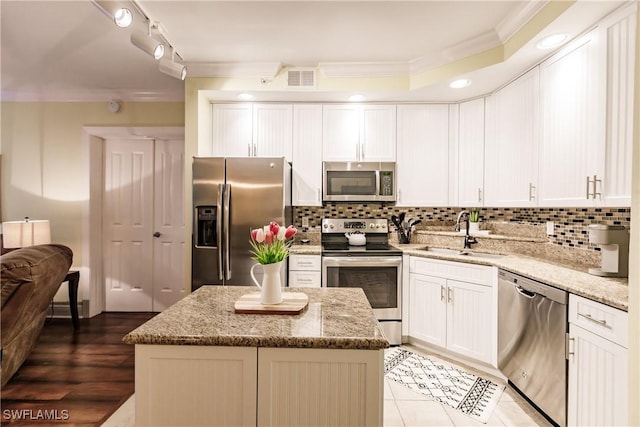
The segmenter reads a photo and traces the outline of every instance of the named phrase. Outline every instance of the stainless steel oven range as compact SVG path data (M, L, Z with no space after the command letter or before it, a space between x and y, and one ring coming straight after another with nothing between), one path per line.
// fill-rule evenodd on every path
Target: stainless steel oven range
M387 219L322 219L321 241L322 245L322 287L358 287L363 289L384 332L391 345L401 345L401 312L402 252L388 244L388 231Z

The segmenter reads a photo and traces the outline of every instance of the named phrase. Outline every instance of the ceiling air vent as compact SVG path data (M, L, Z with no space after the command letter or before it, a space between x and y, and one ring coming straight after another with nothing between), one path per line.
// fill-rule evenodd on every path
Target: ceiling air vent
M315 88L315 70L309 69L303 70L289 70L287 76L287 87L292 88L298 88L305 89Z

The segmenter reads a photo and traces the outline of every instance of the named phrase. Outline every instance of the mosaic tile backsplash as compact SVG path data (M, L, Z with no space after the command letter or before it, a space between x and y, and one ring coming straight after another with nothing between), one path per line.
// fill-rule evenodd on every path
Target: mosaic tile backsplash
M491 228L491 223L504 223L519 224L539 227L542 236L546 236L546 223L551 220L554 224L554 235L548 236L549 242L562 246L590 250L599 250L596 245L588 244L588 225L594 223L601 224L630 226L631 208L479 208L481 225ZM423 220L419 228L423 228L440 226L445 227L450 226L452 230L461 208L445 207L430 208L416 207L399 207L376 203L355 204L347 203L327 203L320 207L313 207L301 206L294 207L293 217L295 225L301 227L303 217L307 217L311 228L319 227L323 217L336 218L389 218L394 214L405 212L407 217L419 218Z

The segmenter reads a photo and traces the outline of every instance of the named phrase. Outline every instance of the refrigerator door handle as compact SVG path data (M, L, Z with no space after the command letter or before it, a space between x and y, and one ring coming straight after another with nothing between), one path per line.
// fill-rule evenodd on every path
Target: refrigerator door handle
M224 207L224 240L224 260L225 280L231 280L230 251L230 202L231 184L225 184L224 199L223 205Z
M218 184L217 210L216 220L217 228L216 232L217 234L217 255L218 275L218 279L222 282L224 278L223 272L222 235L222 222L223 214L222 210L223 204L223 196L224 184Z

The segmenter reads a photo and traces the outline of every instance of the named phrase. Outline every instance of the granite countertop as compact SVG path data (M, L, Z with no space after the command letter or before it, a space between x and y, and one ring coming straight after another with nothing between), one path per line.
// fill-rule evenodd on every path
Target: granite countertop
M493 266L519 274L584 297L628 312L628 280L620 278L611 278L595 276L587 273L586 269L582 270L566 267L541 260L518 255L506 255L498 257L485 258L481 257L471 257L467 255L449 254L424 251L426 244L396 244L395 246L403 250L404 254L421 257Z
M249 314L235 314L234 302L243 295L258 291L254 286L203 286L128 334L122 339L127 344L203 345L306 348L353 349L377 350L389 347L389 343L382 332L362 288L287 288L287 292L303 292L309 296L308 306L299 315Z
M299 243L301 244L295 244L290 247L290 254L305 255L321 255L322 247L321 245L305 244Z

